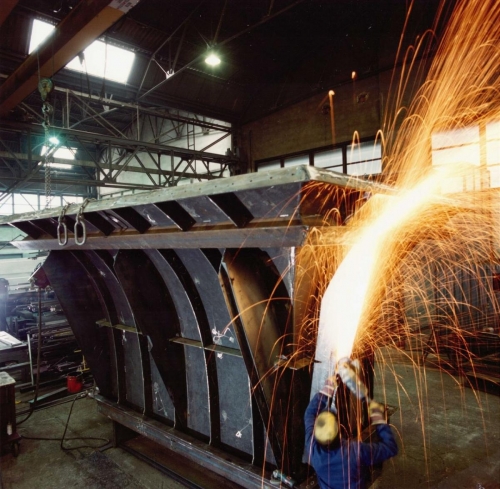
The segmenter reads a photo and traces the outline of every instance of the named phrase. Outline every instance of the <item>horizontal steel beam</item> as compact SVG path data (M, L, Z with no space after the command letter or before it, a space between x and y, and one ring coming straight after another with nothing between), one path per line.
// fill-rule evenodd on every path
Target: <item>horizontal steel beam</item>
M126 249L168 249L172 248L181 249L216 248L223 248L258 247L265 243L266 247L290 247L304 245L309 227L303 225L293 226L283 223L282 227L249 227L242 229L226 229L193 231L185 232L181 231L151 234L126 234L114 236L88 236L86 242L82 245L75 244L74 240L70 239L63 249L67 250ZM62 250L56 239L49 239L40 238L12 242L16 247L23 250Z
M70 160L59 158L52 158L53 163L70 165L74 166L117 171L121 170L127 172L147 174L167 176L169 177L173 176L185 178L198 178L204 180L219 178L211 174L203 174L187 172L172 171L167 169L163 170L160 170L156 168L145 168L132 166L128 166L123 170L123 165L111 164L101 162L101 169L93 161L76 159L74 160ZM34 158L25 153L12 153L4 151L0 151L0 158L11 159L22 162L22 161L29 162L37 161L36 157ZM88 185L97 185L100 183L96 181L95 183L85 183ZM43 157L40 157L38 161L41 161ZM57 169L53 167L53 171L57 171ZM150 188L150 185L143 186ZM57 182L60 182L59 178L57 178ZM107 181L102 182L106 183Z
M185 123L204 128L225 132L231 132L232 128L224 125L200 120L192 117L186 117L168 112L162 111L156 108L145 107L139 104L124 102L115 99L103 98L99 96L56 86L54 90L59 92L66 93L71 96L93 100L104 106L126 109L135 113L138 111L142 114L148 115L177 122Z
M99 143L105 145L109 144L129 151L133 151L137 148L150 151L154 153L169 155L187 160L197 160L225 164L231 164L237 162L235 157L200 151L135 140L129 139L125 139L112 136L93 133L59 127L53 127L53 130L64 138L76 140L94 145ZM31 131L32 134L45 135L44 129L41 124L30 124L6 120L0 120L0 128L14 130Z
M116 182L100 180L84 179L79 177L71 178L64 178L56 175L53 169L52 171L52 184L58 184L72 186L85 186L102 187L122 189L130 189L147 190L164 188L162 185L153 186L152 184L148 185ZM33 183L44 184L45 180L42 174L38 177L21 178L10 176L1 176L2 180L18 182L20 184L26 183L27 184ZM44 167L40 167L41 171Z
M241 460L232 457L226 452L202 443L197 440L166 426L159 422L141 415L128 408L110 401L100 395L96 396L98 411L110 419L131 430L152 440L169 449L174 449L178 453L202 467L218 474L246 489L261 489L266 486L266 476L268 480L271 474L261 468L253 467L247 463L243 464Z

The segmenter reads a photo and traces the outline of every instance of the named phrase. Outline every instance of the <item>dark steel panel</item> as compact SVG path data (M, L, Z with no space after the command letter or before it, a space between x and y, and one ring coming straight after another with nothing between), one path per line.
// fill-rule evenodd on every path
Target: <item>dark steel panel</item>
M219 274L221 268L222 262L222 257L225 250L224 249L204 248L203 247L202 251L209 261L217 274Z
M134 209L130 207L124 208L118 208L111 211L116 214L126 222L128 226L136 230L141 233L143 233L148 230L151 226L148 220L144 218Z
M147 250L146 253L160 274L171 294L172 299L179 317L181 333L185 345L189 345L189 341L196 343L200 353L196 353L197 361L188 359L186 365L186 375L188 386L188 427L210 437L211 443L216 445L219 441L220 437L219 405L218 386L216 375L215 357L212 353L201 350L204 345L211 346L212 342L210 328L204 307L197 289L191 277L177 254L174 250ZM199 407L203 406L205 410L201 409L201 415L197 414L199 410L193 407L193 377L203 380L201 386L196 388L196 396ZM194 356L195 354L190 352L193 347L186 346L186 355Z
M155 206L163 212L167 216L171 219L180 230L185 231L189 230L196 222L194 218L176 201L166 202L156 203Z
M139 335L135 334L139 344L141 362L143 378L143 393L142 391L144 402L143 413L146 415L151 416L153 412L153 385L151 363L152 356L150 352L152 346L151 343L150 338L144 335Z
M90 223L98 230L106 236L110 235L114 231L116 227L104 217L98 212L85 212L83 215L84 219Z
M84 269L71 253L59 252L52 252L45 261L43 266L62 308L83 351L87 362L92 371L97 384L102 394L108 397L113 397L108 332L101 329L96 325L96 321L106 316L106 312L102 306L91 279ZM68 287L68 276L71 276L71 283Z
M13 223L11 225L17 228L29 236L30 238L37 239L43 234L42 230L29 221L22 221Z
M234 193L227 193L225 194L217 194L208 197L223 211L223 213L228 217L232 223L238 227L245 227L253 218L251 212L246 208Z
M295 255L296 251L295 248L262 248L263 251L268 254L274 265L279 272L290 297L292 297L295 285Z
M123 349L123 356L125 376L125 381L126 401L142 411L145 410L149 396L147 394L150 390L150 379L145 377L144 372L144 363L148 362L149 356L145 356L145 352L141 348L139 341L138 334L121 331L120 343ZM113 257L107 252L95 252L93 253L88 253L88 257L98 270L110 294L116 313L117 322L137 329L136 322L129 303L125 294L117 278L113 269ZM150 366L146 364L146 370L149 370Z
M140 214L150 223L152 227L173 228L178 228L177 224L164 212L157 205L153 204L148 204L144 205L139 205L132 207ZM193 222L194 225L194 219Z
M302 186L297 182L292 184L266 186L262 188L246 190L242 192L236 192L236 195L248 210L255 218L274 219L284 219L289 220L293 217L300 218L300 210L301 190Z
M186 367L183 349L169 340L180 335L180 327L177 312L169 292L161 276L148 256L142 250L121 250L115 258L115 269L121 285L133 312L139 330L149 338L150 352L154 359L159 372L173 400L176 414L176 426L182 428L186 426L187 406L186 379ZM147 383L150 379L144 379L143 383Z
M227 307L221 288L218 275L204 253L200 250L177 250L177 253L193 281L198 292L207 318L211 336L214 344L232 348L239 349L234 328L231 324L231 318L228 312Z
M57 236L57 230L58 222L51 218L47 218L49 219L41 219L36 221L36 226L42 230L46 234L52 237L52 238L56 238Z
M167 419L173 426L175 419L175 409L171 398L167 390L152 356L150 356L152 388L152 395L153 399L152 406L153 413L159 417Z
M205 356L203 348L189 345L185 345L184 349L186 361L187 401L188 414L187 417L187 424L190 433L195 432L205 435L207 442L210 438L211 432L208 398L209 399L207 375L206 369Z
M181 261L173 250L145 250L145 252L156 268L166 285L168 289L177 312L181 336L187 338L194 340L201 341L200 329L198 325L198 316L200 316L202 321L206 321L206 316L203 309L195 306L202 303L199 297L192 281ZM204 330L208 336L209 327L205 327Z
M278 271L274 267L268 255L260 250L248 249L240 250L227 250L224 257L225 283L225 291L228 296L228 301L232 306L232 312L240 346L250 378L251 386L265 426L268 431L269 440L275 457L285 472L290 473L292 460L296 458L297 445L303 441L287 439L287 419L289 415L288 397L291 387L277 372L277 366L282 358L288 358L293 351L289 344L293 343L291 333L292 306Z
M85 270L94 286L94 289L99 298L100 303L103 310L106 314L105 318L112 324L118 322L114 305L110 293L103 280L103 276L99 271L92 263L88 257L93 252L71 252L75 258ZM112 373L112 388L114 396L118 399L118 402L126 402L126 394L124 366L125 364L120 332L116 330L108 330L110 356L111 356L110 366Z
M187 198L179 200L178 202L198 224L207 224L214 225L224 223L232 224L228 216L207 196L201 195L197 197Z
M143 361L142 356L143 352L139 343L139 339L137 334L123 331L121 335L121 342L124 352L124 362L126 389L126 399L127 403L144 412L147 405L147 395L145 395L145 390L149 392L151 380L145 377L143 370Z
M269 439L267 435L267 430L263 430L262 436L264 436L266 445L265 446L265 461L270 464L274 466L278 466L276 459L273 452L272 447L269 441ZM262 462L259 461L258 464L262 466ZM256 405L255 409L258 411L258 407Z
M254 416L260 417L258 412L254 415L252 411L252 405L250 387L247 371L242 357L221 353L215 353L217 366L217 377L219 386L220 404L220 431L221 443L248 455L254 458L253 432Z

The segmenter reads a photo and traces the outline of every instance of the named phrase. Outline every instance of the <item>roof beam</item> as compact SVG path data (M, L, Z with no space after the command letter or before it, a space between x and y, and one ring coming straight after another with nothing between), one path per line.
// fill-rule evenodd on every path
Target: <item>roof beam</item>
M39 77L51 77L89 45L135 5L140 0L81 0L59 24L49 37L14 71L0 87L0 117L4 117L37 88Z
M2 6L0 9L0 26L2 26L5 21L18 2L18 0L2 0Z

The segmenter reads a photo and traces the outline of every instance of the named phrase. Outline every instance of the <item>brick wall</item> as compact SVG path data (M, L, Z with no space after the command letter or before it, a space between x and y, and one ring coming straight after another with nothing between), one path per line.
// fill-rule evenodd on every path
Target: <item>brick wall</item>
M305 150L330 144L333 140L328 90L286 108L276 111L261 119L248 123L241 128L240 147L242 156L248 163L250 171L254 170L253 161L261 159ZM335 144L352 140L356 131L361 139L373 136L383 127L387 127L388 117L396 112L395 100L397 93L397 86L401 77L402 70L388 71L334 88L333 107L335 134ZM398 106L409 104L413 95L423 80L422 75L425 70L420 70L420 75L410 75L402 101Z

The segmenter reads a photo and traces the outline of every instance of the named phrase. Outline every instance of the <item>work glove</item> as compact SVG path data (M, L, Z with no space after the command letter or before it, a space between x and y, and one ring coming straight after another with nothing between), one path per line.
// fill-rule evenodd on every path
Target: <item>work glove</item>
M387 424L385 412L385 407L381 404L380 404L375 401L371 401L369 405L369 411L370 421L372 425Z
M323 395L330 397L334 397L333 396L337 387L337 383L335 374L327 379L324 385L320 391Z

